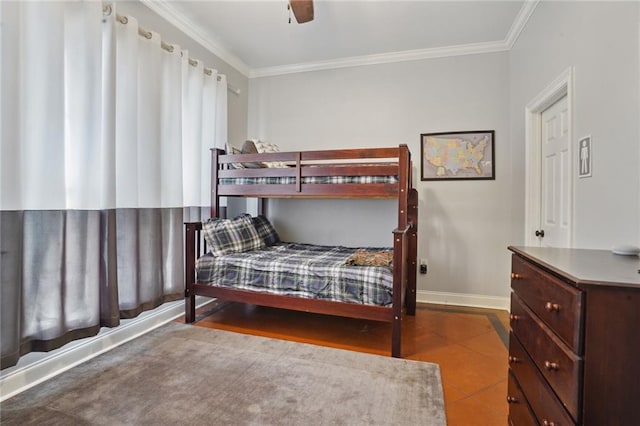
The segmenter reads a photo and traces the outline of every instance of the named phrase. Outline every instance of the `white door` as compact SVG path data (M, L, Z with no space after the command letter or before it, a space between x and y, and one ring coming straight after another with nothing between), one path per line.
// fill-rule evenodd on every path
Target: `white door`
M570 247L570 178L570 167L571 163L569 145L569 114L567 96L564 96L541 113L541 173L540 228L534 231L541 246L554 247Z

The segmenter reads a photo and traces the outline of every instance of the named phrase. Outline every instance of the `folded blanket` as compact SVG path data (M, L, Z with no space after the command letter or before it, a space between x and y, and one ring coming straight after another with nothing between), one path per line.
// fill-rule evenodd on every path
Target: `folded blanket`
M346 265L363 266L391 266L393 259L393 251L375 251L363 249L360 249L346 259Z

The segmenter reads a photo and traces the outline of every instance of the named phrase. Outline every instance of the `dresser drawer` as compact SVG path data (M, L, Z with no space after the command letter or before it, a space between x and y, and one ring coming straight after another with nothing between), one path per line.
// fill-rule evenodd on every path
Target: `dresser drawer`
M534 363L558 396L567 410L575 418L579 416L580 386L580 380L582 376L583 360L575 354L561 341L536 317L534 313L525 306L516 294L512 294L511 309L511 328Z
M512 255L512 266L511 287L528 307L564 341L574 352L581 354L583 350L582 341L583 307L583 293L574 287L567 285L559 279L533 266L517 255Z
M510 337L509 357L510 361L510 371L514 376L539 423L541 424L572 425L575 423L558 398L543 377L515 335L511 332Z
M515 426L537 426L537 422L519 385L511 372L508 373L508 392L507 401L509 404L509 424Z

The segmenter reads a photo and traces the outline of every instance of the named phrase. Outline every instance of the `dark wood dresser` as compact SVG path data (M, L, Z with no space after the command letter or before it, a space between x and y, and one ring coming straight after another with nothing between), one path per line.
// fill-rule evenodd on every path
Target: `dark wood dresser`
M508 389L509 423L513 425L532 425L559 426L579 424L599 426L606 425L640 425L640 259L636 256L622 256L603 250L569 249L525 247L508 247L512 252L510 336Z

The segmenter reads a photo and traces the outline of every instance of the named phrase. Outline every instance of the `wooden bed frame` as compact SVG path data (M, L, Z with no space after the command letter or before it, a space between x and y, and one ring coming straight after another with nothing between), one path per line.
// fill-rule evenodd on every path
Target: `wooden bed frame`
M389 198L398 200L397 227L393 232L393 285L392 306L386 307L285 296L214 286L196 282L195 260L206 252L206 244L201 242L202 225L198 222L185 223L186 231L186 274L185 307L186 323L195 322L195 296L199 295L231 301L316 313L388 322L392 323L391 353L392 357L402 357L401 344L401 329L403 314L415 315L416 294L418 208L418 193L412 186L412 166L409 148L405 145L392 148L353 149L255 154L225 155L223 150L212 149L211 187L212 191L211 217L218 217L220 213L219 197L300 198ZM302 183L302 178L311 176L398 176L398 183L348 183L332 184ZM295 177L295 184L220 184L220 179L246 177L277 177L282 176ZM262 162L267 161L287 162L288 168L232 168L231 163Z

